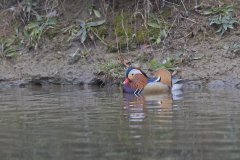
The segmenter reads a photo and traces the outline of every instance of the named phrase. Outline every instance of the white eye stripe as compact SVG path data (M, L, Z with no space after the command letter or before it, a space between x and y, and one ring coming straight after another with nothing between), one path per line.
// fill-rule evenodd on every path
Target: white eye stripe
M141 71L136 69L133 69L129 72L128 77L130 75L134 76L132 75L138 74L142 74L142 72Z

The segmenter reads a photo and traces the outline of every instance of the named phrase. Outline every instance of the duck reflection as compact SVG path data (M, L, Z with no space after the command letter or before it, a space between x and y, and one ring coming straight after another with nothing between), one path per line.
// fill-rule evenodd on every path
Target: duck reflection
M154 95L150 95L140 96L138 97L133 94L124 94L124 99L125 105L124 103L124 108L127 112L127 114L130 122L131 121L143 121L146 116L149 115L148 113L153 111L154 113L163 114L163 112L168 112L168 113L172 111L173 101L175 99L179 99L182 97L174 95L170 93L165 93L167 94Z
M154 137L159 136L163 137L168 136L168 130L171 129L173 117L173 108L174 96L170 92L165 94L155 95L145 95L137 98L134 94L124 94L124 103L125 101L124 108L125 116L129 129L130 138L132 143L136 145L143 145L148 148L154 148L155 146ZM160 128L156 133L153 128Z

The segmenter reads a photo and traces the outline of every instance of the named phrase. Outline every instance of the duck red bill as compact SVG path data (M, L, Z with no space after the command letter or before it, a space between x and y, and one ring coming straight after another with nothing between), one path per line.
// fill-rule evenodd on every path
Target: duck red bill
M124 84L129 83L129 79L127 78L126 78L123 83Z

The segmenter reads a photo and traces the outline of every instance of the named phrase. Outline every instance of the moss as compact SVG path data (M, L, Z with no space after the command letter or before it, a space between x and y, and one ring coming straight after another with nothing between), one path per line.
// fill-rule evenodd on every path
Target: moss
M151 60L149 63L150 69L155 70L160 69L158 68L163 68L171 70L172 69L175 67L175 63L174 59L168 58L170 59L167 59L165 63L160 63L155 59Z
M115 31L118 37L125 36L126 38L126 34L128 37L131 37L133 32L133 29L129 26L124 26L124 28L121 26L117 26L115 29Z
M154 28L149 28L149 37L151 37L158 36L161 30L162 29Z
M148 41L149 37L148 39L148 30L144 27L139 28L136 32L136 43L138 44L142 44Z
M114 53L120 50L125 50L127 47L127 42L125 38L126 37L119 37L119 39L118 43L116 42L112 44L108 45L107 51L112 52L110 53Z
M97 34L98 34L99 37L104 38L108 35L108 29L106 24L104 24L93 28L94 32Z
M114 45L113 44L109 44L107 47L107 51L111 53L115 53L118 52L118 48Z
M115 17L112 23L114 33L111 34L115 35L118 40L118 45L116 41L115 44L110 46L116 46L114 47L108 47L108 50L114 50L118 47L119 51L127 48L127 42L128 44L128 49L130 50L136 48L137 45L149 43L153 40L155 41L159 41L159 39L166 35L165 32L168 28L168 24L164 21L160 20L160 18L155 15L152 15L149 20L149 22L152 22L158 25L159 25L159 27L149 26L142 26L143 22L143 21L142 17L138 16L134 16L132 15L128 12L123 12L125 13L121 13Z
M128 37L131 37L133 32L133 28L131 24L132 23L131 16L128 12L126 12L124 13L119 15L115 17L113 24L115 28L115 33L116 31L117 36L121 37L122 36L126 36L126 32Z
M131 50L135 50L137 47L137 43L136 45L135 41L131 40L128 41L128 44L127 42L125 38L126 37L119 37L118 44L117 42L111 43L107 46L107 51L113 53L115 53L119 51L121 52L122 51L126 51L126 49Z
M125 38L126 37L120 37L118 44L119 48L123 49L127 47L127 42Z
M120 11L119 15L115 16L113 21L107 25L106 25L102 28L97 28L99 34L102 34L104 37L105 35L107 36L109 32L111 32L109 41L110 40L111 41L107 47L107 51L112 52L116 52L120 50L125 50L127 47L128 45L128 49L132 48L136 48L135 42L133 42L133 38L134 28L132 24L132 21L130 13L126 12L122 13Z
M155 59L151 60L149 63L150 69L155 70L160 68L161 66L161 64Z
M153 54L148 52L142 52L138 54L136 58L136 61L139 61L141 63L145 63L151 61L153 58Z
M155 16L157 15L152 15L149 19L148 23L149 22L153 23L158 27L153 27L149 26L149 32L153 34L158 33L162 30L166 29L165 30L169 28L171 26L163 19L165 19L164 16L160 17Z
M168 7L164 7L162 12L160 16L164 19L166 19L170 17L171 17L172 13L172 9Z
M52 39L58 35L61 31L59 28L54 28L47 30L46 33L45 33L48 38L52 40Z
M149 20L149 22L152 22L159 25L159 27L154 27L148 26L146 29L146 26L141 26L143 20L141 17L137 17L131 18L134 16L132 16L127 12L126 12L122 14L121 13L117 16L115 18L113 22L114 31L117 37L118 41L118 47L121 49L125 49L127 46L127 39L128 41L128 45L129 49L133 48L137 45L149 43L152 40L160 40L158 39L163 37L162 33L163 34L167 30L168 26L167 27L168 24L163 21L160 20L156 15L152 15Z

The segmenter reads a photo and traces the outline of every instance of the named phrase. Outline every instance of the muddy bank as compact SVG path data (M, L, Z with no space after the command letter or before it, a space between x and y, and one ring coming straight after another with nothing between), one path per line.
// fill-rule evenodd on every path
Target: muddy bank
M81 58L75 63L71 63L73 57L72 56L73 52L78 49L78 46L70 45L72 46L64 49L66 50L48 49L44 53L33 52L29 57L29 52L22 55L15 60L2 60L0 66L0 86L8 86L23 87L30 84L37 85L47 85L51 84L60 85L95 85L102 86L106 85L109 86L121 83L124 77L124 65L120 66L122 68L121 73L122 77L117 79L107 77L102 71L103 70L102 63L109 59L116 60L116 64L119 54L103 53L105 49L93 47L92 49L91 56L87 58ZM185 62L178 66L178 71L177 76L185 80L185 88L200 89L206 87L215 90L215 89L234 88L240 89L240 54L234 54L227 50L225 46L230 46L233 42L240 41L240 37L233 34L223 39L213 39L198 45L190 40L187 42L172 42L175 43L185 43L186 54L192 58L190 62ZM164 54L158 51L153 53L155 58L159 59L160 62L166 55L177 56L173 54L179 50L166 50ZM123 53L125 57L129 57L129 60L134 61L135 57L140 53L144 54L142 50L138 50L128 53ZM148 73L152 73L145 64L141 62L140 66Z
M160 51L149 51L140 49L126 53L106 53L106 48L93 46L88 56L81 56L75 61L73 55L79 48L79 43L74 43L60 47L55 47L50 44L40 51L33 51L24 53L15 59L2 59L0 65L0 87L10 87L8 86L21 87L29 85L47 85L51 84L60 85L95 85L103 87L104 86L118 85L123 81L124 77L125 68L123 64L119 64L119 69L120 67L118 78L109 77L107 73L103 71L109 69L104 67L106 63L113 62L120 63L119 58L123 56L132 62L137 62L140 67L150 75L153 71L147 66L148 60L140 61L138 57L142 55L150 55L161 62L169 55L173 57L180 55L189 57L184 60L184 62L178 65L177 77L181 78L185 80L185 88L199 89L206 87L211 89L240 88L240 54L231 52L227 47L236 42L240 42L240 38L234 32L224 38L218 37L199 44L195 41L190 39L184 40L174 40L171 42L175 49L170 48ZM177 47L184 46L184 51L180 52Z

